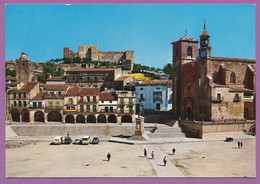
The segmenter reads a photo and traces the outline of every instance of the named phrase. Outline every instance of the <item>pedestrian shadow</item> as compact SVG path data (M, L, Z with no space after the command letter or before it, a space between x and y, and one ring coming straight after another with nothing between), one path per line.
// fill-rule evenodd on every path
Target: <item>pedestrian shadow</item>
M146 159L154 160L155 159L149 158Z
M137 156L140 158L146 158L143 156Z
M241 148L235 147L231 147L234 149L239 149Z
M164 168L164 165L162 164L157 164L157 166L163 166Z
M168 155L174 155L176 154L168 153Z
M107 159L103 159L103 161L109 161Z

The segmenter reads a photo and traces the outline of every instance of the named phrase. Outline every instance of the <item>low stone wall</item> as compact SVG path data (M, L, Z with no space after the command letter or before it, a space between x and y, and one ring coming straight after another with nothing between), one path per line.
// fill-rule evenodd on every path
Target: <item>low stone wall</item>
M248 132L250 130L251 126L255 125L255 121L248 121L234 122L236 121L230 122L222 122L218 123L214 122L191 121L189 121L179 120L179 124L185 133L187 137L190 137L203 138L203 134L215 133L228 132L244 131Z

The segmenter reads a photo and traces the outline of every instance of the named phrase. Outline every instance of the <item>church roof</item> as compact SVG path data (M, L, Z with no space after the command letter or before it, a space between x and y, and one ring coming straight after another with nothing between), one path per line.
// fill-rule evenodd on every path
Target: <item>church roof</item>
M229 61L238 62L242 62L255 63L256 61L257 60L251 59L246 59L240 58L236 58L222 57L217 57L211 56L210 58L211 60L220 61Z

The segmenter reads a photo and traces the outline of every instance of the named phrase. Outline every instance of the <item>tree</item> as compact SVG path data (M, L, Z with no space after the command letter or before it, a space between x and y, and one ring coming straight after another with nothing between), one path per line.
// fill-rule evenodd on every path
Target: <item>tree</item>
M55 76L62 76L64 72L64 71L61 67L57 67L57 65L53 62L55 61L48 61L43 67L43 73L38 76L37 79L40 82L45 83L47 78L48 78L48 75Z
M171 76L168 78L172 79L172 64L169 63L165 65L163 69L163 71L165 74L169 74Z

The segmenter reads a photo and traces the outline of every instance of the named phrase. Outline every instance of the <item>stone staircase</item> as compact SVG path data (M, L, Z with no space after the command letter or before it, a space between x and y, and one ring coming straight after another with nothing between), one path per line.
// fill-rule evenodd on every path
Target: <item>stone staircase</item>
M133 124L125 125L127 124L121 125L84 125L86 124L80 125L76 124L68 125L50 125L43 124L39 125L12 125L10 126L15 133L19 136L59 136L57 135L65 136L69 130L71 136L82 136L87 135L92 136L96 135L101 136L109 136L114 135L112 136L123 135L133 135L135 130L135 125Z
M181 128L176 126L172 127L158 127L158 129L153 133L150 132L150 130L147 130L146 133L150 138L166 138L181 137L185 137L185 134L183 133Z

